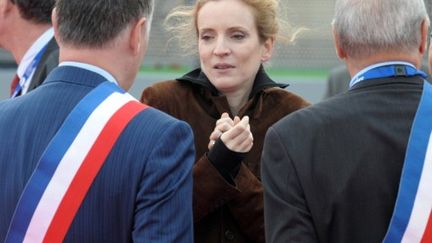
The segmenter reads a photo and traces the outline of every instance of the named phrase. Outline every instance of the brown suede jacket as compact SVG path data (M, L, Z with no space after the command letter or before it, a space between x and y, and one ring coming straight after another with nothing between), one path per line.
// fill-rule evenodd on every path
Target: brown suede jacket
M260 160L266 131L271 125L286 115L308 105L302 98L283 89L288 85L278 84L271 80L261 67L256 77L253 88L248 101L238 114L240 118L247 114L250 118L250 125L254 140L254 146L242 162L237 174L234 179L234 185L225 179L207 158L209 137L222 113L227 111L232 117L226 97L219 94L200 69L195 70L176 80L167 81L158 83L145 89L141 97L141 101L189 123L194 131L196 154L196 161L193 171L194 188L193 195L193 201L195 228L195 241L199 243L240 242L264 242L263 190L260 179Z

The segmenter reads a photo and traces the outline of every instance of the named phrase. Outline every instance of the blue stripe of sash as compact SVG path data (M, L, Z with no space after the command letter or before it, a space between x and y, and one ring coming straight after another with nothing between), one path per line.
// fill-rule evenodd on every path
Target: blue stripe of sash
M407 148L406 156L401 178L397 200L389 228L383 242L388 243L400 242L406 230L413 208L425 159L426 152L432 129L432 124L431 120L432 114L432 85L424 81L423 92L417 112L414 120Z
M107 81L100 84L82 99L74 108L65 120L61 127L49 144L41 158L35 171L31 177L27 185L22 194L10 226L8 234L4 243L11 243L22 242L30 223L32 217L40 200L52 177L59 163L89 117L96 108L110 95L114 92L125 93L113 83Z

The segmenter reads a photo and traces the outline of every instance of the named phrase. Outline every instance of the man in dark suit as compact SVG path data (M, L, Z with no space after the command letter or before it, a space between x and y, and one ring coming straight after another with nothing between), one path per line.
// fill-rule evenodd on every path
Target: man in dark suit
M422 93L425 74L418 70L425 52L428 33L429 21L424 4L422 0L363 0L360 5L357 0L337 0L333 25L334 38L338 56L345 61L352 78L349 91L310 107L291 114L278 122L267 132L262 159L262 177L264 190L266 242L381 242L386 235L395 204L410 131Z
M327 88L325 93L324 98L328 98L341 93L347 91L349 87L349 81L351 78L349 73L346 67L346 65L338 65L330 70L328 75L326 85L327 83Z
M0 242L104 242L193 242L192 213L192 168L194 160L193 134L188 125L157 110L141 104L119 88L129 89L138 71L148 43L153 5L153 0L124 1L120 0L57 0L56 9L53 14L53 24L60 49L60 65L51 72L45 81L39 88L24 96L0 102Z
M58 46L54 38L51 23L51 13L54 6L55 0L3 0L0 5L0 47L10 52L13 56L18 66L17 72L11 83L11 96L16 97L24 94L34 89L40 85L46 77L49 72L58 65Z

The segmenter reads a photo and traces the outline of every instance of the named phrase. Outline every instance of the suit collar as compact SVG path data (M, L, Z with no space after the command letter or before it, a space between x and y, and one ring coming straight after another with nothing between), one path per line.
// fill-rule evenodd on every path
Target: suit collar
M90 71L94 72L104 77L105 79L106 80L116 84L118 87L118 83L114 77L107 71L97 66L86 63L71 61L64 61L59 64L59 66L71 66Z
M56 40L53 37L48 43L45 52L44 52L40 61L36 69L31 81L28 89L29 91L34 89L42 83L50 70L58 64L59 50Z
M53 39L54 33L53 28L50 28L44 32L31 46L26 52L22 58L18 66L17 73L20 78L22 78L27 69L32 63L38 53L46 46L47 46L51 39Z
M49 42L48 41L47 47L43 55L40 63L44 63L49 56L50 56L53 51L57 51L58 53L58 45L54 37L52 37Z
M354 85L350 90L356 90L365 88L370 87L383 85L394 84L411 84L422 85L425 79L424 79L420 76L413 76L411 77L399 77L385 78L375 79L365 80ZM426 81L430 82L430 79Z
M107 81L103 76L94 72L84 69L76 67L70 66L61 66L52 70L44 82L44 85L56 82L62 82L73 83L78 85L82 85L86 86L95 87L101 83Z

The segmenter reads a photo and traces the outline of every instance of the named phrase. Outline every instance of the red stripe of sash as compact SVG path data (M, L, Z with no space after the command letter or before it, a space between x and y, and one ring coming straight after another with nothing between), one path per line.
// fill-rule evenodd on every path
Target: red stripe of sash
M428 222L424 233L422 238L421 243L431 243L432 241L432 211L429 216Z
M125 127L134 116L141 111L148 107L135 101L130 101L117 111L110 119L99 135L97 139L77 172L68 189L57 210L44 238L44 242L62 242L84 198L95 178L105 161L115 143Z

